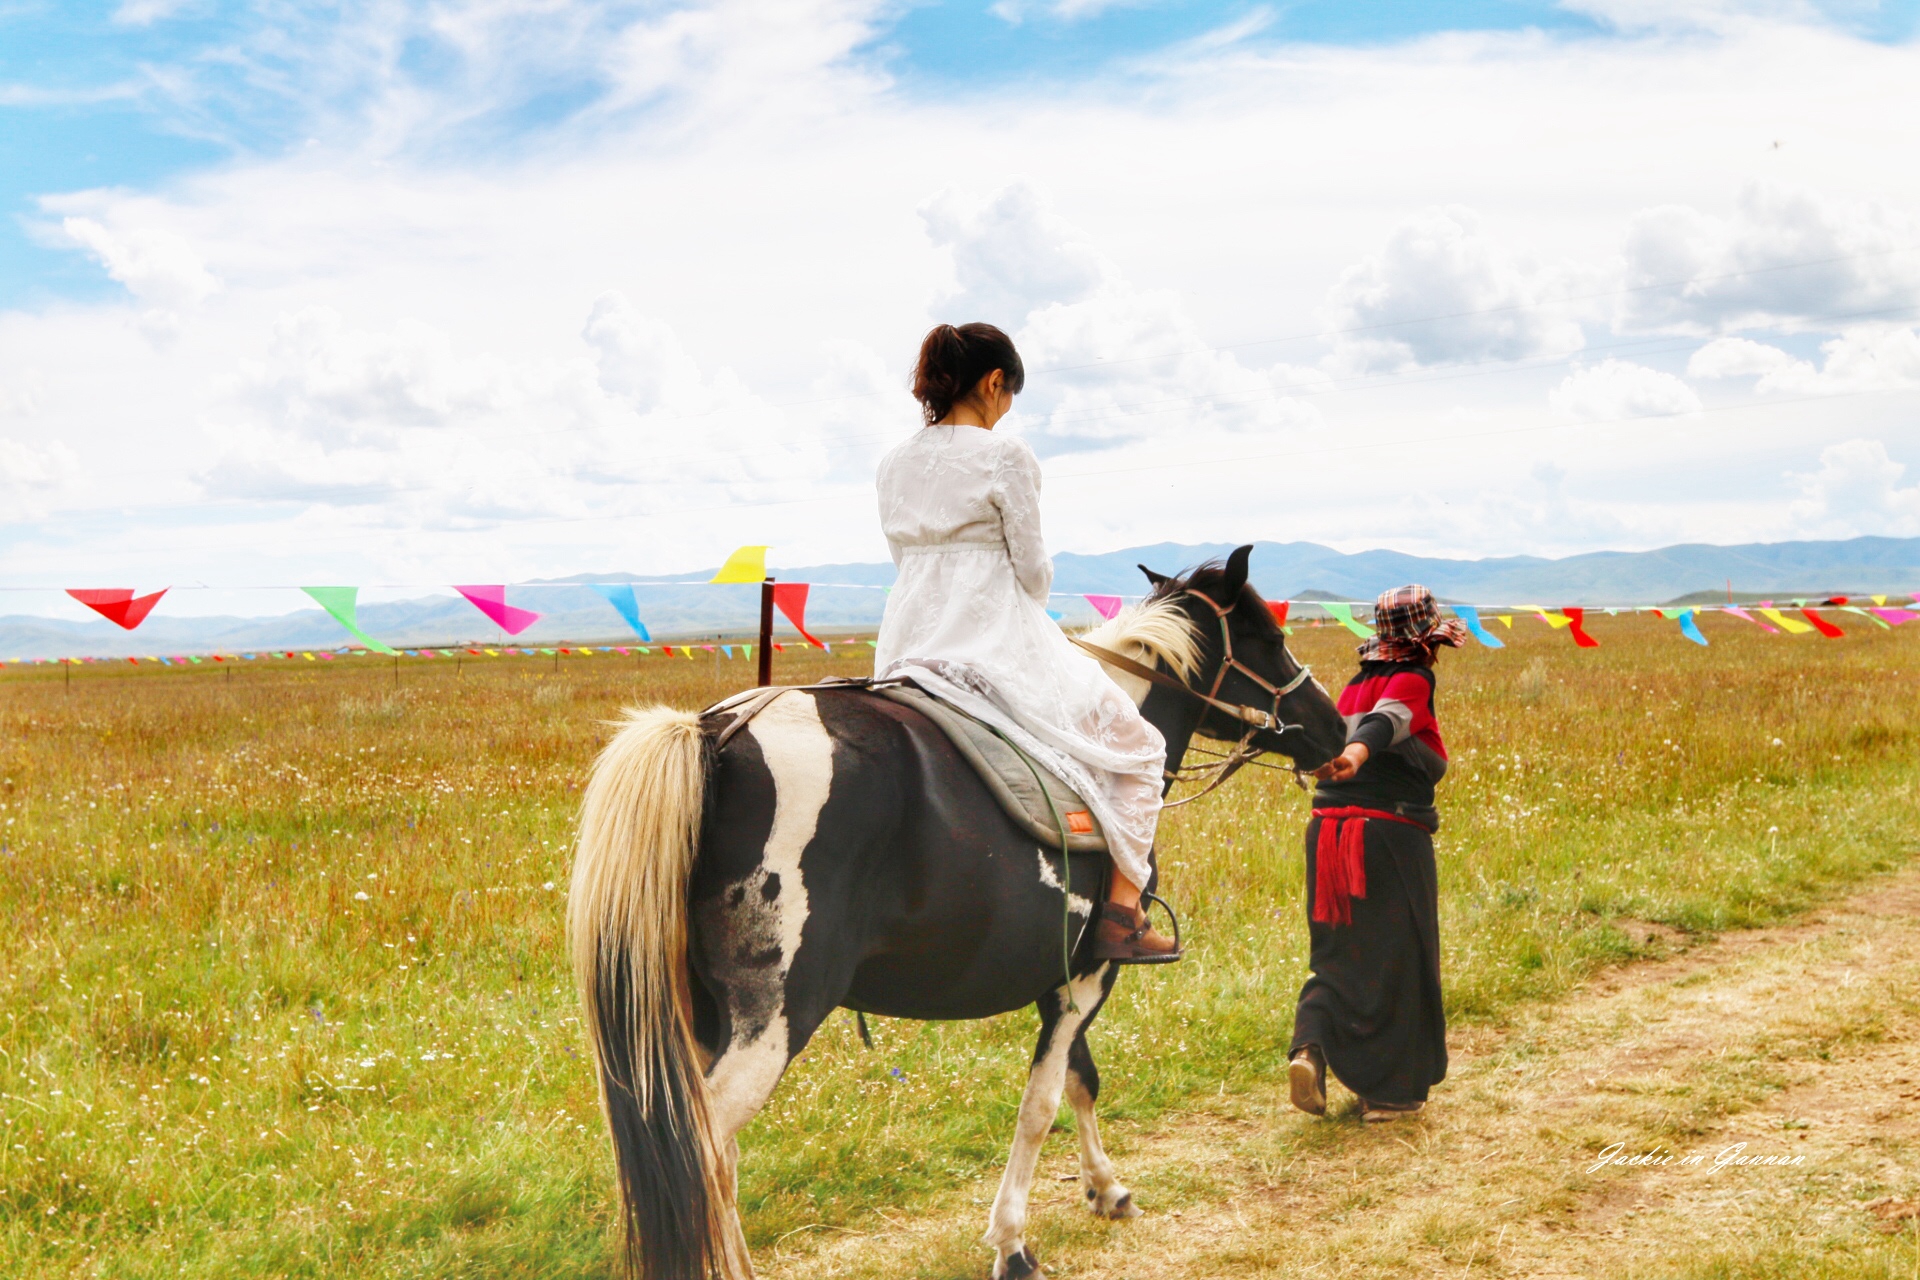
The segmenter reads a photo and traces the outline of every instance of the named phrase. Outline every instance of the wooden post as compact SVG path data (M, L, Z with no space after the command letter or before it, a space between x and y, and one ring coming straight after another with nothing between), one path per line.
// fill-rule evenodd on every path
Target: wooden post
M758 685L763 687L772 685L772 633L774 605L773 601L774 579L768 576L762 583L760 611L758 666Z

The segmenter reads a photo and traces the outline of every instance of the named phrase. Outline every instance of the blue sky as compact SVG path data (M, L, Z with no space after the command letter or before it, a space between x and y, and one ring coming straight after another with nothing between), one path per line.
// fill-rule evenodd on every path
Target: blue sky
M593 571L682 572L759 541L798 564L875 558L871 468L914 417L901 372L932 320L992 318L1014 332L1036 374L1012 421L1047 467L1049 535L1059 549L1262 538L1469 555L1920 532L1920 173L1908 162L1920 116L1919 0L1883 5L1756 0L1248 4L1019 0L925 6L885 0L694 0L678 5L586 0L0 2L0 584L495 581ZM1341 474L1414 465L1412 495L1355 521Z
M366 80L317 75L309 54L337 37L365 5L313 6L202 0L0 0L0 250L0 307L108 296L110 284L66 246L48 247L33 226L39 196L102 186L152 189L182 175L247 156L269 156L303 146L317 129L344 127L374 88ZM1001 0L997 6L969 3L906 3L880 15L856 55L893 74L904 93L934 97L983 86L1096 82L1137 60L1225 30L1251 41L1349 46L1386 45L1441 33L1536 30L1575 40L1619 38L1622 26L1576 7L1537 0L1306 0L1296 3ZM528 67L513 91L436 140L444 156L536 145L601 99L607 87L575 63ZM469 73L455 42L417 25L389 53L396 73L427 88L444 87ZM1822 5L1822 20L1872 41L1908 41L1920 20L1920 0ZM616 3L594 6L605 24L668 7Z

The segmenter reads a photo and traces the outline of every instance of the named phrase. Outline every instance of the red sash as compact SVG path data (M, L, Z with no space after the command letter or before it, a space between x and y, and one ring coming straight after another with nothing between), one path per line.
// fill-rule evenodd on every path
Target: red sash
M1312 921L1336 925L1352 925L1350 899L1367 897L1364 858L1365 823L1370 820L1384 820L1427 829L1424 825L1401 815L1358 806L1314 809L1314 816L1321 820L1316 847L1316 873Z

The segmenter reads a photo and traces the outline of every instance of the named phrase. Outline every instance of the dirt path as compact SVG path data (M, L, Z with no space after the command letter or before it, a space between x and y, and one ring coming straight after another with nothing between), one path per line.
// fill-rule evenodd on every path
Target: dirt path
M1429 1275L1548 1276L1917 1274L1920 1220L1886 1223L1905 1203L1871 1203L1920 1191L1920 870L1888 879L1791 927L1737 933L1665 959L1610 971L1558 1005L1522 1012L1508 1028L1455 1036L1452 1074L1421 1121L1363 1127L1340 1091L1333 1119L1317 1121L1290 1110L1281 1091L1262 1092L1175 1115L1147 1132L1105 1125L1109 1147L1147 1216L1130 1223L1098 1223L1080 1208L1071 1138L1056 1133L1043 1155L1030 1240L1051 1275L1115 1280L1199 1280L1204 1277ZM976 1243L994 1185L986 1181L917 1216L889 1211L861 1233L787 1240L761 1262L767 1276L984 1277L988 1253ZM1669 1156L1664 1163L1596 1165L1614 1143L1620 1156ZM1727 1157L1797 1159L1793 1164L1726 1164Z

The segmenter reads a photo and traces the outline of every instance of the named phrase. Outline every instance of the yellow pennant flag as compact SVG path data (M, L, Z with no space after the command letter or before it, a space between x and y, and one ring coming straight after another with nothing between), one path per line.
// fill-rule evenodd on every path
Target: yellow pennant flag
M312 661L316 661L312 652L303 652L302 656L305 660Z
M1786 617L1778 609L1759 609L1757 611L1768 618L1784 630L1790 634L1798 634L1813 631L1812 627L1807 623Z
M499 656L497 651L492 649L485 649L484 652L487 656Z
M1876 606L1884 606L1888 597L1879 593L1871 597Z
M1512 619L1511 615L1496 615L1497 620L1509 629L1512 627Z
M766 560L767 546L742 546L733 551L725 563L709 582L716 584L733 583L760 583L766 579Z

